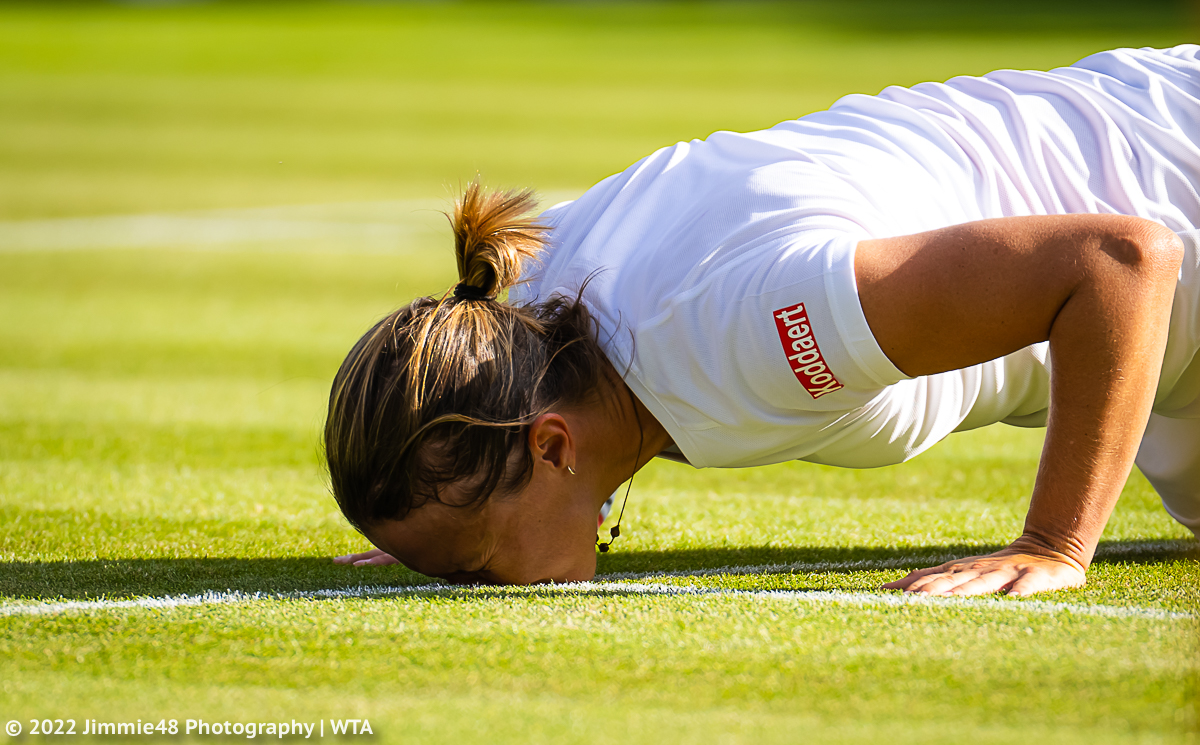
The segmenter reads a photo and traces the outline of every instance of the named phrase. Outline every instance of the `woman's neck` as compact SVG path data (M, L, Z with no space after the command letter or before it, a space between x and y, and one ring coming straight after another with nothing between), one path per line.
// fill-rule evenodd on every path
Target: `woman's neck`
M663 450L673 445L670 434L611 368L606 376L603 395L578 410L579 418L587 423L581 455L589 461L586 466L601 477L603 495L597 496L601 503L622 483L627 480Z

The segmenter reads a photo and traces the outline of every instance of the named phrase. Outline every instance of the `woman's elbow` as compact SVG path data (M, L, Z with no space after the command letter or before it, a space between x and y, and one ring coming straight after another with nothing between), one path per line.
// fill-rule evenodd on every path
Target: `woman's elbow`
M1116 231L1103 244L1103 252L1124 268L1151 281L1174 283L1185 255L1183 243L1173 231L1159 223L1146 219L1130 217L1126 220L1122 230Z

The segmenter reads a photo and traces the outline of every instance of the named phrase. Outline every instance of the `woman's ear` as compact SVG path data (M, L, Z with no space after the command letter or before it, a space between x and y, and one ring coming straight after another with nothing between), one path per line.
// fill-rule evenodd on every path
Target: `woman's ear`
M549 413L540 416L529 426L528 443L536 467L540 463L555 469L565 472L574 467L576 455L574 438L566 421L561 415Z

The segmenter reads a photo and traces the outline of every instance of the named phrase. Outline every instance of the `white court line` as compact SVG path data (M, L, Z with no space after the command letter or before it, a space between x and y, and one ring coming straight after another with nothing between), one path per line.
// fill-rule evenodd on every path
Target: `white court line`
M439 583L409 586L361 586L353 588L283 593L254 593L209 591L195 595L150 597L122 600L0 603L0 617L50 615L76 610L81 611L129 608L166 609L178 607L240 603L264 600L292 600L434 595L451 596L467 594L586 594L590 592L666 595L737 595L795 599L809 602L850 604L862 606L894 606L924 604L990 608L1040 614L1068 613L1117 618L1181 619L1198 617L1194 614L1150 608L1077 604L1046 601L1012 601L993 597L947 598L897 594L836 591L742 590L630 582L654 577L671 578L829 572L878 570L909 567L918 564L929 565L960 558L960 554L928 555L913 554L885 560L865 560L838 562L802 562L718 567L692 570L615 573L597 576L599 581L545 586L468 589ZM1097 558L1127 557L1185 549L1190 541L1156 541L1129 546L1104 544L1096 553Z
M825 605L846 605L860 607L898 607L913 606L993 610L1038 615L1070 614L1108 618L1131 618L1155 620L1196 619L1195 614L1151 608L1080 604L1045 601L1016 601L993 598L958 598L842 591L748 590L667 585L659 583L634 583L601 581L527 587L485 588L464 588L438 583L413 586L361 586L353 588L281 593L208 592L196 595L153 597L124 600L71 601L39 603L8 603L0 605L0 617L55 615L71 611L126 609L171 609L179 607L234 604L270 600L318 600L352 598L444 596L450 597L535 596L607 594L626 595L747 597Z

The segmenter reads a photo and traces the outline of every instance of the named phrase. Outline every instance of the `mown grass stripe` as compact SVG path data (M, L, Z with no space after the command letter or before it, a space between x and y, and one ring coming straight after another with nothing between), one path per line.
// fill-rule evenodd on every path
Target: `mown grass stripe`
M1016 601L993 598L930 597L904 594L836 591L752 590L668 585L664 584L602 581L526 587L487 588L465 588L438 583L410 586L375 586L283 593L207 592L195 595L151 597L122 600L71 601L40 603L9 603L0 605L0 617L53 615L73 611L132 609L169 609L181 607L246 603L274 600L314 600L385 597L456 596L464 597L597 595L712 596L752 597L772 600L790 600L813 604L850 605L865 607L895 607L916 606L995 610L1040 615L1070 614L1111 618L1132 618L1156 620L1195 619L1196 614L1141 607L1127 607L1042 601Z
M308 240L349 241L357 245L396 247L420 227L420 219L414 219L413 211L437 209L437 203L429 200L236 209L13 221L0 222L0 251L39 251L177 246L216 246L255 242L290 242Z
M386 249L395 253L434 226L443 227L441 213L449 207L448 199L423 199L305 204L189 211L0 221L0 252L76 250L81 249L122 249L144 247L221 246L251 243L293 243L297 241L331 241L358 249ZM546 206L575 197L576 193L557 191L541 195Z

